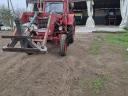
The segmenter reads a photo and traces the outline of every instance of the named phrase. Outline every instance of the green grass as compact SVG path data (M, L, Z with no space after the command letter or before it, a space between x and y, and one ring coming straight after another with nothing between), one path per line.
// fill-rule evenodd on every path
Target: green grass
M108 34L105 40L109 43L116 44L120 45L127 48L128 46L128 31L124 33L118 33L112 34Z
M105 79L100 77L99 77L95 79L91 82L91 87L93 91L94 94L99 94L104 85L105 81Z
M101 37L99 34L95 37L97 38L93 38L95 39L93 40L91 45L89 49L89 53L93 55L98 55L99 52L102 44L103 42L104 41L111 44L115 44L121 46L125 49L128 48L128 31L124 32L114 33L108 33L104 38L101 34Z
M107 43L112 44L119 45L119 46L123 48L119 50L122 50L122 53L121 53L123 57L123 58L126 62L128 57L128 52L126 50L128 47L128 31L125 32L120 33L122 32L119 33L111 34L107 34L105 40ZM113 51L114 51L114 50L113 49Z

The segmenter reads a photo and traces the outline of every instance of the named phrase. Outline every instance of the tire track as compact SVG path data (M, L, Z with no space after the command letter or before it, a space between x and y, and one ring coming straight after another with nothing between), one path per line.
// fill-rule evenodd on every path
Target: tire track
M64 66L65 71L64 72L63 77L62 75L63 81L62 86L61 86L59 91L58 92L57 96L70 96L71 88L73 81L76 77L77 79L79 75L78 76L78 72L77 67L79 66L75 67L76 63L77 65L77 60L76 62L75 57L71 57L71 58L68 59L70 60L67 60L65 65Z

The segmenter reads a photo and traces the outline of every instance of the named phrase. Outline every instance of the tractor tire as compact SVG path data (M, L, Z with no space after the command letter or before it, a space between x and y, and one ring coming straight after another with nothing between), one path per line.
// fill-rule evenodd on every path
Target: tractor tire
M74 39L73 34L74 36L73 30L73 26L68 26L68 29L67 40L68 45L73 43L74 41Z
M60 56L66 56L67 50L67 41L66 40L67 36L68 35L65 34L61 35L60 44Z

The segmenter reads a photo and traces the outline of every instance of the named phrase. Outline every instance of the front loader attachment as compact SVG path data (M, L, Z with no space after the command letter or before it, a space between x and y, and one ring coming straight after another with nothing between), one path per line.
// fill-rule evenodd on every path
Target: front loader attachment
M16 27L15 34L14 36L2 36L2 38L11 39L11 42L2 48L3 51L14 52L18 52L33 53L46 53L47 51L47 47L45 45L47 44L42 44L42 46L39 46L36 41L35 43L32 39L33 39L32 36L27 35L27 37L24 33L26 30L25 31L23 30L19 19L17 17L15 20ZM33 23L37 16L37 15L36 11L33 18L27 27L29 29ZM46 37L43 42L46 42L47 41L47 37L46 35ZM45 34L47 35L47 32Z

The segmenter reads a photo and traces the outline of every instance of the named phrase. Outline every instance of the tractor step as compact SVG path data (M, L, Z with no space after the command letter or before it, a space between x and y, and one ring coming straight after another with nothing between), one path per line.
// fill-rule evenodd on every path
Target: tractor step
M47 51L45 49L43 50L44 49L40 50L36 48L4 48L1 50L9 52L20 52L33 53L46 53Z

